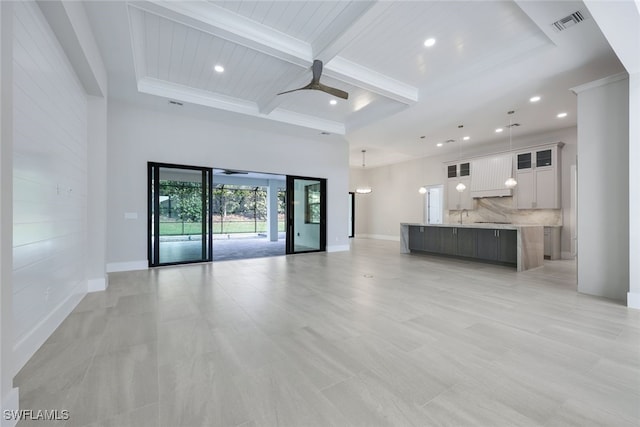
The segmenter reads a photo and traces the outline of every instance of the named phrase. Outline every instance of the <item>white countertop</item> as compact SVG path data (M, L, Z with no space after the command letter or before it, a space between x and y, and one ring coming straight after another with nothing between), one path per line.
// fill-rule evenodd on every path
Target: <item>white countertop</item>
M401 223L401 226L427 226L431 227L466 228L494 229L518 230L523 228L545 227L541 225L525 224L514 224L492 223L465 223L461 224L457 223L445 224L432 224L410 223Z

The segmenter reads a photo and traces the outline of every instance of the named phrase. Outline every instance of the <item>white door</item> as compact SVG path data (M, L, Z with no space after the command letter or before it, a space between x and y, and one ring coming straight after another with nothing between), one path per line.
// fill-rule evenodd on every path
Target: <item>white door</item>
M425 223L432 224L442 224L443 220L443 185L438 185L436 186L428 186L425 201Z

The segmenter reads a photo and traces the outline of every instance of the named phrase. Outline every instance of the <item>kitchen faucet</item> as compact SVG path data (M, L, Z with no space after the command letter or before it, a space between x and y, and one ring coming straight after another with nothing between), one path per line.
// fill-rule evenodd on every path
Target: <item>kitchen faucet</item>
M463 222L462 217L464 211L467 215L468 218L468 213L467 209L463 209L461 210L460 211L460 218L459 223L462 224Z

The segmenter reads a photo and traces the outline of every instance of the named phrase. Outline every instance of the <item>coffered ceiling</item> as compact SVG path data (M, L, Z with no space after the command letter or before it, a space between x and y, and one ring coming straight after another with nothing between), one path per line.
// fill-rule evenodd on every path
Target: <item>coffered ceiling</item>
M507 110L516 109L522 135L575 125L576 110L570 87L624 70L582 2L444 1L167 1L99 2L84 3L109 71L111 96L134 101L150 95L164 102L173 100L199 108L228 112L241 123L251 118L279 129L294 127L310 138L341 136L349 142L352 165L360 164L360 149L367 149L368 164L377 165L446 152L452 147L437 148L436 143L460 136L456 126L462 122L470 135L469 145L495 142L494 128L505 123ZM325 63L321 83L349 92L347 101L322 92L307 90L280 95L276 94L306 85L312 78L310 67L315 58ZM558 33L551 23L577 11L582 12L585 20ZM533 94L543 97L535 106L528 101ZM563 122L555 116L562 111L569 113ZM434 37L435 45L426 47L424 41ZM216 64L224 68L224 72L215 71Z

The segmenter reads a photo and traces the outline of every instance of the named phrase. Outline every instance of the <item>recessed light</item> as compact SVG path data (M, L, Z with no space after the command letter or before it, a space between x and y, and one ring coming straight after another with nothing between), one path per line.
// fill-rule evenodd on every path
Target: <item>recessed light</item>
M224 67L221 65L215 65L214 68L215 71L219 73L225 72L224 71Z
M437 147L442 147L443 145L443 143L437 143Z
M541 97L539 96L534 96L532 97L531 97L529 101L533 103L540 101Z
M558 118L563 118L567 116L568 114L566 112L563 112L558 114L557 115Z
M424 45L424 46L429 47L435 45L436 41L436 39L434 38L429 38L425 40Z
M332 105L336 105L337 104L337 100L333 99L328 102Z
M497 133L499 133L503 132L503 128L499 128L495 129L496 134Z
M470 137L468 136L464 136L463 139L464 140L466 141L470 139Z

